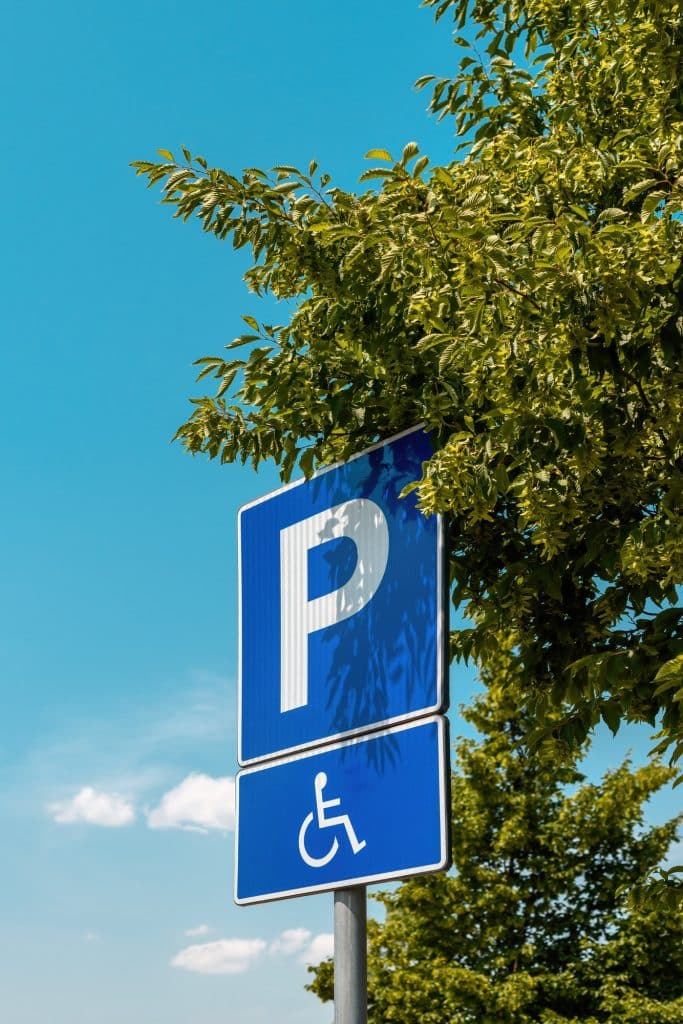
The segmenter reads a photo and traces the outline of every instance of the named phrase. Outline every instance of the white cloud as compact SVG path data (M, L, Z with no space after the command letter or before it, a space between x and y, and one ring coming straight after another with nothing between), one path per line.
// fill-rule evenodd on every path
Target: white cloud
M311 933L308 929L302 928L284 930L269 946L268 951L271 954L294 955L302 951L311 940Z
M16 784L0 790L0 817L22 819L44 812L49 802L74 794L86 782L100 792L122 794L137 807L149 804L186 774L188 765L195 764L198 750L206 762L219 758L231 742L236 730L232 680L196 670L181 680L167 680L166 700L140 698L140 684L129 679L130 698L126 700L118 693L105 696L99 716L77 715L53 719L45 730L24 746L15 773Z
M232 830L235 824L235 783L232 777L215 778L199 773L192 773L178 785L164 794L157 806L147 813L147 822L151 829L170 828L204 831L211 829Z
M295 956L300 964L317 964L322 960L333 955L333 934L323 933L313 936L307 928L285 929L278 937L269 943L260 938L245 939L235 938L190 945L175 955L170 962L171 966L202 974L233 974L244 973L256 963L266 951L270 955ZM212 930L206 925L201 925L196 928L187 930L185 934L189 936L198 936Z
M308 964L316 964L325 959L334 955L334 937L332 933L322 933L315 936L311 941L307 949L304 950L299 958L300 963Z
M72 799L50 802L47 809L54 821L60 824L69 824L81 822L106 827L117 827L127 825L135 820L135 811L131 803L116 793L99 792L90 786L84 786Z
M205 924L201 924L194 928L190 928L185 930L184 934L188 937L200 937L209 934L213 929L209 926Z
M171 961L171 966L203 974L233 974L244 973L260 957L267 947L267 943L261 939L235 939L218 940L210 943L191 945L180 951Z

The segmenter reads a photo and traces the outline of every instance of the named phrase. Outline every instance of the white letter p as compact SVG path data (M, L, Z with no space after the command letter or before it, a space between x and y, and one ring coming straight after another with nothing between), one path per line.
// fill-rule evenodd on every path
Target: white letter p
M352 500L326 510L285 528L280 532L281 664L281 713L304 706L308 703L308 638L309 634L343 621L361 610L375 594L384 574L388 558L389 540L387 523L383 512L375 502L362 498ZM344 537L354 541L357 553L356 566L349 580L339 588L312 600L308 600L308 550L328 541Z

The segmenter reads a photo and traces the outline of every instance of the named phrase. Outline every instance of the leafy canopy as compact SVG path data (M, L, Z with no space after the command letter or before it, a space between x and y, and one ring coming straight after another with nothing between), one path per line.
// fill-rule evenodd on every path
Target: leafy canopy
M661 750L671 743L674 759L683 754L683 614L675 602L683 565L681 426L683 326L683 68L683 10L679 0L547 0L424 0L437 16L478 31L477 42L455 37L463 55L455 78L420 80L432 89L431 110L454 124L461 158L434 169L410 142L397 160L384 150L371 150L366 192L344 192L312 162L306 173L290 166L231 174L184 150L181 159L160 150L162 161L134 164L180 219L199 218L204 230L254 256L245 281L253 292L283 300L283 323L270 325L245 316L247 330L222 355L202 357L200 377L216 378L217 393L198 398L177 435L190 452L203 452L224 462L275 459L284 478L346 456L421 420L434 432L438 450L416 484L422 509L449 518L453 601L472 621L452 635L452 654L487 664L501 628L511 629L525 699L541 735L549 726L568 745L580 743L601 718L615 731L623 719L661 724ZM559 723L549 715L559 706L569 710Z
M530 754L520 742L528 723L511 696L509 657L503 653L492 660L487 694L462 713L479 731L480 739L458 743L452 789L452 844L455 874L434 874L411 880L377 897L386 909L384 922L369 921L368 1003L370 1024L678 1024L683 1018L683 909L674 904L633 908L625 894L640 883L663 858L676 835L676 820L650 829L643 826L643 803L671 777L672 769L653 763L633 771L626 762L597 784L587 784L573 759L560 763ZM330 959L314 968L310 989L325 1001L333 998L333 965Z

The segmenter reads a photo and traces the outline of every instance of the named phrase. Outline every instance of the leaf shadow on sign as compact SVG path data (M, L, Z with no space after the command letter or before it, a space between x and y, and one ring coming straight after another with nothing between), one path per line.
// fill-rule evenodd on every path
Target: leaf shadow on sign
M422 693L429 690L435 676L437 656L434 618L437 610L433 563L425 566L424 517L417 509L415 497L398 498L405 485L421 476L422 465L415 453L398 446L386 446L371 452L363 463L364 471L354 479L354 495L371 499L384 509L391 508L389 554L387 569L373 597L357 612L311 641L324 645L327 669L326 688L326 711L329 715L328 734L344 734L361 726L373 727L423 706ZM315 556L324 561L327 589L339 591L357 569L358 547L351 535L321 544ZM369 764L379 772L398 757L398 743L388 734L382 743L365 744ZM339 503L349 496L340 492ZM356 474L362 469L356 463Z

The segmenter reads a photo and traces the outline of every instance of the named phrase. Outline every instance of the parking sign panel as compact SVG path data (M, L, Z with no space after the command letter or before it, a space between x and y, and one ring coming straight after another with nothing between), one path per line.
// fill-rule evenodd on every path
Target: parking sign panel
M239 514L240 600L239 763L245 765L442 710L446 703L443 543L441 517L426 517L417 509L415 495L399 498L402 488L420 476L422 464L432 453L431 441L421 428L398 436L344 463L327 469L245 506Z
M440 715L245 769L237 776L237 806L235 902L246 904L398 878L446 868L449 863L449 787L446 720Z

